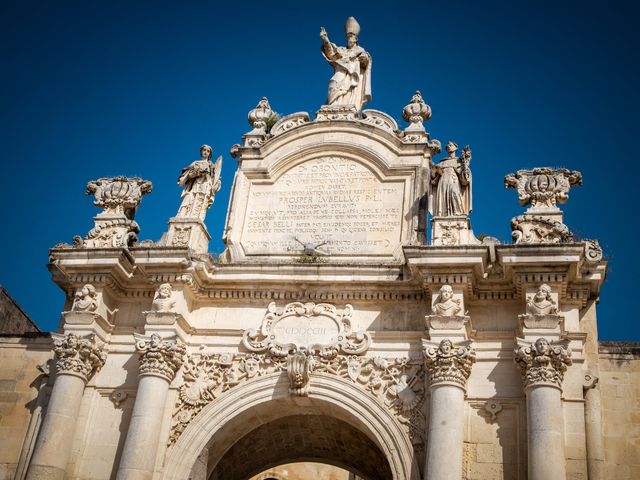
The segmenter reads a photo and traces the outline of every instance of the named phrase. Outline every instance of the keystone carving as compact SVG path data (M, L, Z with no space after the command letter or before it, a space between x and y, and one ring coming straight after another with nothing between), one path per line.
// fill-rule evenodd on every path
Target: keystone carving
M288 355L287 360L287 372L290 383L289 393L298 396L305 396L308 394L309 386L309 377L314 365L314 358L303 351L301 351Z
M461 342L454 344L450 339L444 339L437 345L423 339L423 351L427 370L429 374L429 381L431 386L442 384L453 384L466 389L466 382L471 372L472 365L476 360L476 354L474 350L470 345L470 341Z
M65 335L53 333L53 348L57 363L57 374L64 374L75 375L81 378L86 382L98 371L102 368L106 360L106 353L103 352L103 345L96 343L93 334L80 337L73 333L69 333Z
M72 311L87 312L95 312L98 307L98 298L96 290L94 286L90 284L86 284L81 288L77 290L74 296L74 300L72 306Z
M136 350L139 352L140 358L139 376L150 375L159 376L170 382L172 381L183 362L186 349L185 345L178 340L164 340L158 334L154 333L149 337L134 333L134 337L136 341Z
M519 340L515 352L515 360L517 365L521 371L525 388L536 386L552 386L561 389L564 374L568 366L572 363L567 342L561 342L551 343L546 339L541 337L532 344Z
M137 241L137 233L141 230L134 219L136 210L140 203L142 196L152 191L152 182L136 177L130 178L120 176L111 178L102 178L91 181L87 184L87 195L95 195L94 205L104 209L94 219L94 228L90 230L85 238L77 236L73 239L75 247L88 248L105 248L122 247L127 248Z
M242 343L250 352L261 353L267 352L278 357L283 357L303 349L312 355L317 355L323 358L334 358L338 353L351 354L360 354L366 352L372 340L367 332L353 332L351 324L352 306L347 304L340 315L335 306L327 303L316 304L312 302L305 303L297 302L287 304L281 311L276 308L276 303L272 302L268 307L261 326L258 330L250 329L243 333Z

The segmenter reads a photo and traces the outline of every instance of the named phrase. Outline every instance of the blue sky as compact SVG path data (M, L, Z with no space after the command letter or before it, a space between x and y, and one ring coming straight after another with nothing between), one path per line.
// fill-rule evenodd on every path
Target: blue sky
M224 156L223 185L206 221L213 238L209 251L222 252L221 236L235 164L228 151L250 129L245 116L264 94L279 114L307 111L313 114L324 101L331 70L320 54L319 28L324 25L332 40L342 44L344 20L353 14L361 25L360 44L373 55L371 108L388 112L402 124L401 111L417 88L433 109L433 118L425 125L434 138L471 146L473 153L474 197L473 230L509 241L509 219L522 212L514 191L503 189L503 176L518 169L539 166L563 166L583 172L584 187L572 189L564 220L581 238L598 238L610 260L610 273L600 295L599 318L601 340L640 340L632 306L622 307L636 295L635 281L640 267L635 249L638 165L632 147L638 136L636 114L640 108L638 50L634 2L500 2L454 1L397 3L383 2L228 2L62 1L52 2L3 2L0 6L0 158L2 162L0 201L5 228L0 238L0 281L43 329L56 329L65 295L51 282L46 266L49 247L87 232L97 211L83 191L88 180L109 175L137 175L154 182L154 191L143 199L137 218L143 239L158 240L179 205L180 188L175 183L182 167L197 158L199 145L207 143Z

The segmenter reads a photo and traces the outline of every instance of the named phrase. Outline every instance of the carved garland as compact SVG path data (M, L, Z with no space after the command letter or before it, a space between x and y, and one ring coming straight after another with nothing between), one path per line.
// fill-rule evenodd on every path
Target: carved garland
M425 394L425 370L421 359L397 358L367 358L355 355L340 355L330 358L300 352L287 357L253 353L245 354L214 354L201 348L199 352L189 355L184 365L184 382L179 388L168 445L174 444L190 422L206 405L235 387L255 378L278 372L287 372L290 378L292 394L301 394L294 389L308 389L308 377L318 373L333 375L348 380L361 387L384 405L394 411L407 430L415 447L419 450L424 442L425 419L421 409Z

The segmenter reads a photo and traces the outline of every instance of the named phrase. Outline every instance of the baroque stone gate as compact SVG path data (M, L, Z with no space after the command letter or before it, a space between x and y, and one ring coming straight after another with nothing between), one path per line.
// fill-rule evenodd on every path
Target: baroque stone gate
M558 206L567 200L571 187L582 183L580 172L540 167L505 176L505 186L515 189L525 212L511 221L514 243L502 244L492 237L475 238L468 219L472 201L471 149L447 142L445 149L424 128L432 112L418 91L401 113L408 125L404 130L386 113L361 108L370 98L371 57L358 43L359 25L351 18L346 24L347 48L334 45L322 30L323 55L334 69L328 100L312 119L305 111L277 118L265 97L249 114L250 130L230 154L238 161L225 227L225 252L217 259L208 254L209 235L204 220L220 186L221 159L212 163L212 148L203 145L200 158L182 171L178 182L184 189L176 216L169 220L167 233L157 242L139 240L135 212L152 183L139 178L100 178L87 186L101 212L89 234L50 250L52 278L68 293L59 334L54 334L55 374L43 421L23 447L22 478L76 478L244 480L278 464L302 460L331 463L366 479L555 478L601 478L604 464L598 385L595 303L607 268L597 241L574 241Z

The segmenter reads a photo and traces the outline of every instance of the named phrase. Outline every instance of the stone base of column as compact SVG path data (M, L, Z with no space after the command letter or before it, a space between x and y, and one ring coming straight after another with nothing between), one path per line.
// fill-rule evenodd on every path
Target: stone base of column
M197 253L208 253L208 246L211 238L204 223L194 218L187 218L173 217L168 221L169 231L163 239L163 245L178 247L187 247Z

